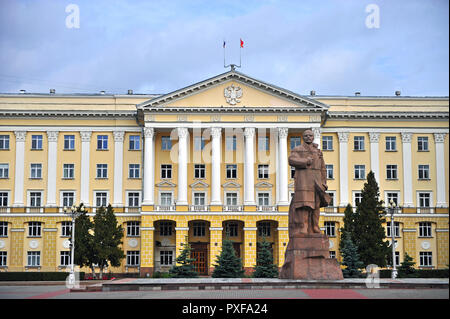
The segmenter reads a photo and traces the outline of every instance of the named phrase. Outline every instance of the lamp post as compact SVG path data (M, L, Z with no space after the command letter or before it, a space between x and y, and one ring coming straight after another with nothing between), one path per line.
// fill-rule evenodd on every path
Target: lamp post
M84 213L85 209L83 203L80 203L80 204L79 208L74 205L72 205L69 209L66 207L64 207L64 213L69 215L72 219L71 240L71 265L69 278L69 282L73 284L75 282L74 265L74 259L75 237L75 221L77 217L83 213Z
M395 202L391 199L388 207L391 217L391 226L390 224L391 230L391 237L392 257L392 267L391 278L394 279L397 277L397 272L395 260L395 237L394 218L394 214L397 208Z

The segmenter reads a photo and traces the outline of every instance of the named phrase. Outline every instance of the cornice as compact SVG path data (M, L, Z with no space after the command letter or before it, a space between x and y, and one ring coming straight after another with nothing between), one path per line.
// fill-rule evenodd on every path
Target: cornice
M178 113L214 113L218 112L225 113L302 113L302 116L305 112L318 113L323 112L324 110L316 108L297 107L289 106L247 106L239 107L217 106L199 107L187 106L173 107L157 106L155 107L150 107L140 108L145 112Z
M130 118L134 118L138 115L136 111L117 111L101 110L97 111L87 110L74 111L54 110L0 110L0 117L4 117L21 118L25 117L44 118L48 118L50 117L55 118L66 117L89 118L99 118L97 117L106 118L104 117L111 118L123 117Z
M328 111L328 119L418 119L422 120L443 119L449 119L449 112L336 112Z

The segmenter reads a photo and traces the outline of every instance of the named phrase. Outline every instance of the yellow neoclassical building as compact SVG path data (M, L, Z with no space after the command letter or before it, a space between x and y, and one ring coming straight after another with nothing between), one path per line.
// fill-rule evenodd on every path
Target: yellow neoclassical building
M341 259L338 248L344 210L347 204L357 205L368 171L373 170L380 187L380 196L386 202L395 201L400 208L395 215L397 263L402 262L404 251L413 257L418 268L446 268L449 263L448 251L449 130L449 97L408 97L396 92L391 96L337 96L301 95L232 70L167 94L159 95L134 94L131 90L126 94L58 94L51 90L49 94L0 94L0 271L65 271L70 262L70 218L62 212L64 207L83 202L94 216L97 207L111 203L124 230L123 247L126 257L120 267L108 270L117 273L139 273L143 276L168 269L174 262L186 237L192 246L197 269L201 274L210 274L225 237L231 238L247 272L255 265L258 241L265 235L271 243L275 260L281 268L288 239L288 207L293 188L293 172L287 163L290 150L302 142L302 131L312 129L327 165L328 187L334 201L321 212L321 227L330 239L330 257Z

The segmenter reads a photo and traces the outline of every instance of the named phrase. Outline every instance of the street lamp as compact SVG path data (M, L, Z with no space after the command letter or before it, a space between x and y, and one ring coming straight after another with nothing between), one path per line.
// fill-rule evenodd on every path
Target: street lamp
M392 267L391 278L394 279L397 277L397 272L395 260L395 237L394 218L394 214L397 209L395 202L391 199L389 204L388 207L391 217L391 223L390 228L391 226L391 237L392 243L391 241L392 253Z
M85 212L84 204L82 203L81 202L79 208L74 205L72 205L68 210L68 207L64 207L64 213L69 215L72 219L71 241L71 268L69 278L69 282L73 284L75 282L74 265L74 258L75 236L75 221L78 216Z

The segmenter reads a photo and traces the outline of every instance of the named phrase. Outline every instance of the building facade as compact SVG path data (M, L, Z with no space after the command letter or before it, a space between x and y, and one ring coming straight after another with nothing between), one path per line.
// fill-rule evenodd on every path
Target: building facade
M393 201L400 207L395 214L397 265L406 251L420 268L446 268L449 263L448 251L449 155L448 97L403 97L398 93L392 96L332 96L300 95L232 70L165 95L115 94L27 94L0 94L0 271L65 271L70 262L70 219L62 209L83 202L92 217L98 207L111 204L124 231L123 248L126 256L121 266L108 271L147 275L170 268L187 238L193 249L197 270L203 274L210 274L224 239L229 237L248 272L255 266L257 247L263 236L271 242L275 262L282 266L288 239L288 209L293 187L293 172L287 163L291 149L301 143L303 130L312 129L327 166L328 190L334 201L321 212L321 227L330 238L330 257L341 259L338 248L344 210L348 203L357 206L368 172L373 170L380 188L380 197L386 202ZM389 215L385 229L390 241Z

